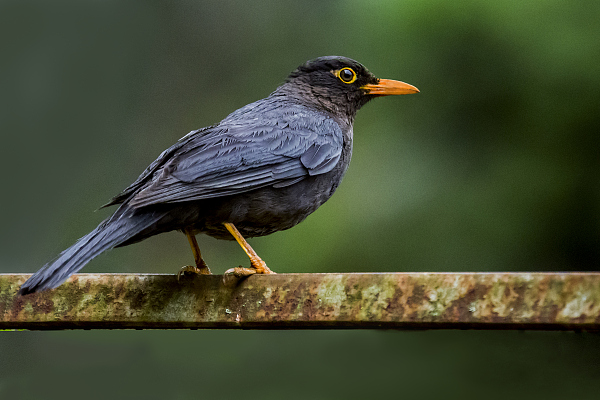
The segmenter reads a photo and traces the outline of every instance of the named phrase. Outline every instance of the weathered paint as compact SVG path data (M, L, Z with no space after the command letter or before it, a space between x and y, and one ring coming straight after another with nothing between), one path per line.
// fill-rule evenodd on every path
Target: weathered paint
M305 328L368 328L431 329L441 328L583 330L600 330L600 273L353 273L349 274L297 274L253 275L232 288L222 285L222 276L186 276L178 282L175 275L116 274L81 274L72 276L67 282L55 290L24 296L16 295L17 289L30 275L0 274L0 329L36 329L203 328L282 329Z

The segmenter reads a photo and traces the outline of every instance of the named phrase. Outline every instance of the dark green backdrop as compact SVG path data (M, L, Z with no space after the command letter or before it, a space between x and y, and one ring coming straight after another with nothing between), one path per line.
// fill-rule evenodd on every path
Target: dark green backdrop
M134 180L159 153L189 131L216 122L237 108L269 94L299 63L321 55L344 55L360 61L379 77L403 80L419 87L421 94L375 100L358 113L355 128L355 153L349 172L334 198L295 229L250 241L273 270L284 272L597 270L600 262L600 2L540 1L284 1L243 2L7 1L0 3L0 119L2 184L0 194L0 272L33 272L109 215L109 210L93 211ZM5 332L0 335L0 398L150 398L373 399L378 398L597 399L600 387L600 337L591 334L527 332L264 331L98 331L90 332ZM185 238L172 232L97 258L83 272L172 272L193 261ZM248 261L236 244L199 237L206 259L216 273Z

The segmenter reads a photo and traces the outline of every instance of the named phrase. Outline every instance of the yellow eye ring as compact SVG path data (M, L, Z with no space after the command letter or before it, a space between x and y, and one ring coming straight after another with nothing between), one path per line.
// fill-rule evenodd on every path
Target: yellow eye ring
M356 73L350 68L345 67L339 70L335 71L335 76L337 77L343 82L347 84L350 84L356 81L357 77Z

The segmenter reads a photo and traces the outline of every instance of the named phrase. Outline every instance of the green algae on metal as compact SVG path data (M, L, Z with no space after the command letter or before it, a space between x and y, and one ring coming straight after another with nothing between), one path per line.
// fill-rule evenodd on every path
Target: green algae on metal
M186 276L178 282L175 275L116 274L81 274L72 276L65 284L54 290L21 297L15 293L29 275L0 274L0 329L150 329L223 328L246 329L345 328L442 329L505 329L600 330L600 273L352 273L348 274L296 274L254 275L232 287L223 286L221 276Z

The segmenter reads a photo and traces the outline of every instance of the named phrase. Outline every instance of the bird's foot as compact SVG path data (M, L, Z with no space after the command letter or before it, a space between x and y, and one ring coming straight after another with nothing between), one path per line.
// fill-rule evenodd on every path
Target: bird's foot
M225 286L235 286L239 281L248 277L255 274L277 274L269 269L266 264L263 260L257 257L256 259L251 259L251 268L239 267L231 268L225 271L223 278L223 282Z
M181 276L187 273L199 275L209 275L212 273L211 272L207 265L200 267L188 265L183 267L178 271L177 275L178 282Z

